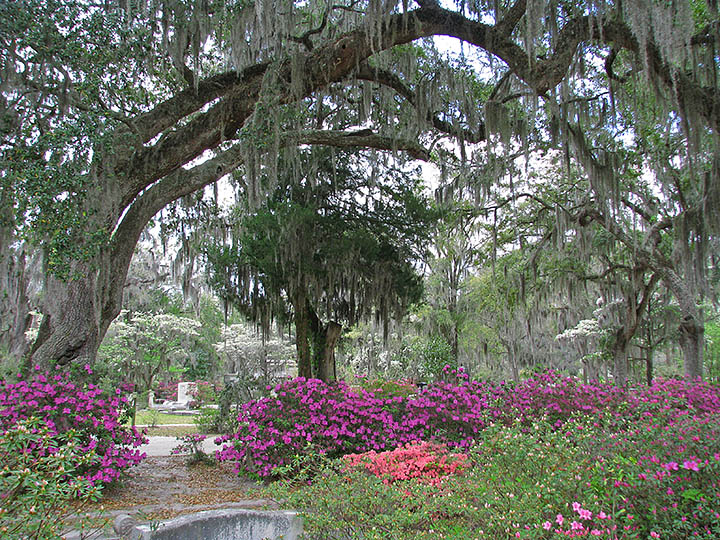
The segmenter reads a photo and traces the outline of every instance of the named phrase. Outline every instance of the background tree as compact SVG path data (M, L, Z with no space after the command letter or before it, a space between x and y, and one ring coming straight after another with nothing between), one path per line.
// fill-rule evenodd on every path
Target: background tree
M134 384L137 392L145 392L151 389L158 376L168 371L172 364L184 366L188 355L194 341L200 338L201 323L191 318L178 316L168 313L136 313L126 321L120 320L113 322L107 339L104 343L100 353L104 365L110 373L119 374L127 379L121 382L130 382Z
M295 350L291 341L284 336L273 333L264 335L255 328L246 323L235 323L223 328L220 341L215 344L215 349L224 361L226 371L236 377L235 383L241 386L247 399L251 399L268 386L278 381L292 376L296 367L295 356Z
M464 323L466 313L460 309L459 302L463 292L464 282L476 261L476 252L477 234L475 230L476 213L475 208L466 201L459 201L453 204L445 204L433 239L428 277L426 283L428 301L433 308L430 317L433 330L441 334L450 347L453 362L458 363L460 334Z
M412 265L422 258L432 214L419 192L419 184L400 171L390 172L383 177L373 178L365 173L363 161L323 151L324 162L311 155L306 158L319 165L314 172L296 183L281 183L271 198L255 212L242 207L237 214L240 218L229 245L218 246L209 256L214 272L213 282L222 296L245 312L266 330L276 317L282 322L292 320L295 327L299 376L335 380L335 348L344 324L351 324L373 316L386 323L390 317L401 318L410 303L420 300L422 282Z

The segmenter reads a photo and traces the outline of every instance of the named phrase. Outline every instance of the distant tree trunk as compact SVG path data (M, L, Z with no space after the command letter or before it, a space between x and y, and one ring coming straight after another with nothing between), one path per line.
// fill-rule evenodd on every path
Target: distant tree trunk
M459 333L457 321L453 319L453 327L451 333L451 337L450 342L452 358L457 362L459 353Z
M615 341L612 348L613 356L613 379L615 384L619 386L623 386L627 384L628 367L627 350L630 340L630 339L627 335L625 326L616 330L615 335Z
M0 292L0 345L0 354L7 354L12 358L19 360L28 352L29 345L24 333L30 328L32 320L30 313L30 301L28 295L29 280L26 254L23 247L17 252L9 247L14 237L10 234L4 235L3 229L0 233Z
M691 285L670 268L666 268L663 278L664 282L676 298L682 315L682 319L679 326L680 345L683 352L684 362L684 376L688 379L702 378L703 368L704 325L701 311L697 307L694 294Z
M646 355L646 382L649 387L652 383L654 375L653 372L653 353L651 348L648 348Z
M689 317L684 317L679 326L680 342L684 358L684 376L689 379L694 379L702 377L704 332L704 325L699 320L699 318Z
M615 342L613 346L614 372L614 382L622 387L627 383L628 367L628 348L648 307L651 295L660 278L659 274L655 273L650 278L647 284L643 284L641 290L634 290L625 295L625 314L622 326L615 333ZM643 283L644 266L635 269L631 281L635 283ZM641 291L642 296L638 301L638 295Z
M583 379L585 384L590 383L599 380L598 371L598 367L594 358L592 357L588 357L583 360Z
M511 373L514 382L519 382L520 378L518 365L517 352L515 342L506 345L508 350Z

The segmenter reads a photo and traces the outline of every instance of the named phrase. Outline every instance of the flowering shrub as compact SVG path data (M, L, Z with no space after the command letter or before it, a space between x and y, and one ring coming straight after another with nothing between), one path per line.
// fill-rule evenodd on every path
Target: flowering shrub
M63 526L62 518L79 509L79 504L99 499L101 487L76 474L79 469L92 467L100 461L100 457L93 451L83 450L78 432L70 430L60 434L54 433L36 417L21 420L0 432L0 533L0 537L6 540L31 538L54 539L62 538ZM53 449L53 452L41 453L32 451L39 448Z
M190 408L196 409L215 401L217 394L221 389L216 385L210 382L204 381L195 381L194 386L190 392L193 398L189 404Z
M459 371L445 374L450 382L437 382L409 395L391 395L299 378L275 387L269 397L247 403L240 412L238 433L228 437L219 457L236 460L237 469L266 476L303 469L313 471L311 486L278 496L299 507L312 500L312 515L305 515L309 538L323 538L342 530L348 538L375 538L369 530L400 538L564 538L653 539L720 538L720 402L720 388L701 382L658 380L651 386L626 389L604 384L585 384L550 371L518 384L491 384L469 380ZM407 444L422 440L457 448L471 456L462 465L463 477L447 476L438 484L427 483L422 475L424 455L407 451ZM353 453L365 453L364 459L354 455L336 462L327 459ZM363 463L362 470L348 469L347 463ZM407 457L393 462L385 456Z
M177 394L178 390L177 386L179 381L172 379L170 380L160 381L155 383L153 389L156 401L162 400L165 401L177 401Z
M436 486L448 475L460 473L468 464L467 456L463 454L449 453L444 445L424 442L409 444L391 451L377 453L373 451L362 454L349 454L344 457L345 461L352 467L364 469L378 477L385 483L416 478Z
M228 443L219 453L218 459L235 461L237 470L267 476L272 475L275 467L286 465L293 456L306 453L334 457L346 454L388 450L420 440L429 440L463 449L472 447L489 424L521 422L527 424L542 416L558 426L577 413L587 414L625 410L633 407L625 390L606 385L583 385L571 378L564 378L551 371L518 385L488 383L468 380L463 371L446 371L445 376L456 382L438 382L421 389L411 395L387 395L382 388L378 393L362 388L355 390L342 383L330 386L318 380L299 378L275 386L271 396L244 404L238 418L239 430L234 434L224 436L218 441Z
M65 375L48 375L36 372L31 378L16 382L0 381L0 429L7 430L30 417L37 417L45 423L51 435L59 435L72 429L77 435L78 453L94 453L100 458L92 463L78 463L77 471L93 483L107 483L119 478L123 470L140 462L146 456L136 448L147 440L133 428L123 427L119 420L120 410L125 406L126 400L120 396L120 389L115 396L106 397L95 385L78 386ZM58 447L37 445L27 449L39 458L55 453Z

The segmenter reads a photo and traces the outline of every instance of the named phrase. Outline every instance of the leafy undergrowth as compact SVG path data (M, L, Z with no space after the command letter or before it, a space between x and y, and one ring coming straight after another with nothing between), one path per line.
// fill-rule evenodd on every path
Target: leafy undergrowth
M348 468L346 460L325 460L301 471L293 480L275 482L268 488L275 499L284 500L287 507L303 509L307 539L342 538L352 539L509 538L543 539L560 538L649 539L720 538L720 456L717 452L718 418L689 416L673 426L652 419L636 422L621 432L610 432L592 418L573 418L559 431L541 419L529 425L495 426L487 428L484 439L467 452L467 467L441 477L441 481L427 482L423 476L388 481L388 472L373 474L364 467Z

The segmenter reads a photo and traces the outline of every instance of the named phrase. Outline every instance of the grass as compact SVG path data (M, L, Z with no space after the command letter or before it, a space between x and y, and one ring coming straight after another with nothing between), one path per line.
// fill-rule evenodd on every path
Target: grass
M168 413L162 413L158 411L153 411L146 409L137 412L135 421L136 425L144 425L151 426L173 424L191 424L194 426L195 415L191 416Z
M198 433L198 429L196 425L180 426L167 426L157 425L159 426L145 428L148 436L162 436L177 437L189 434Z

